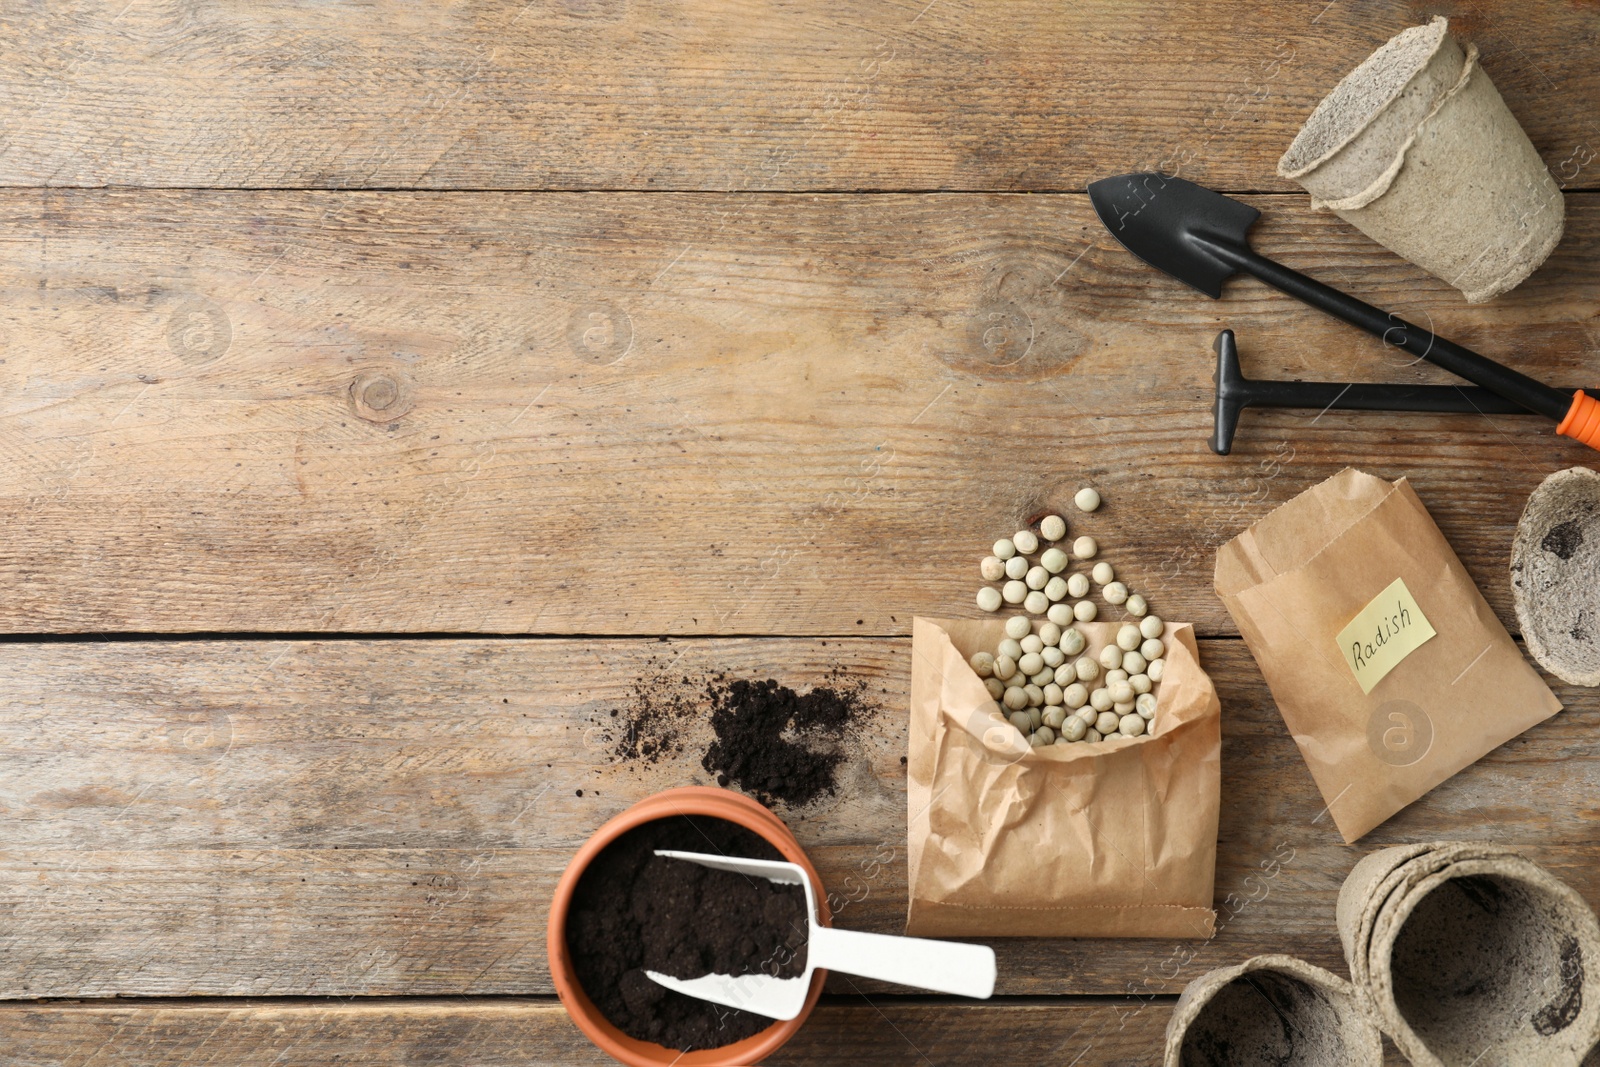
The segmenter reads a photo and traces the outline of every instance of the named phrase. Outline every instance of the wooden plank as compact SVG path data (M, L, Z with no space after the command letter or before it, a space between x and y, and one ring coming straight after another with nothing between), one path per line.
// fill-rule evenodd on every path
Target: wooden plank
M259 1000L138 1004L0 1005L0 1052L6 1062L37 1067L92 1063L99 1067L188 1067L195 1064L265 1067L291 1061L298 1067L319 1067L378 1061L401 1064L470 1063L477 1067L600 1067L614 1063L587 1041L553 999L509 999L338 1003ZM800 1033L767 1063L773 1067L804 1067L845 1063L962 1065L984 1063L996 1047L1019 1063L1159 1064L1163 1028L1171 1010L1171 998L1143 1001L1126 998L1064 998L1044 1002L983 1005L891 998L840 998L822 1002Z
M1065 509L1162 613L1218 635L1234 631L1210 587L1213 549L1256 517L1349 463L1389 476L1408 474L1503 619L1511 621L1505 565L1525 496L1547 473L1590 455L1535 418L1250 412L1232 457L1208 452L1211 340L1220 324L1236 327L1251 375L1441 381L1443 374L1246 279L1220 305L1160 277L1111 244L1082 196L770 196L115 192L0 193L0 247L0 499L19 520L0 552L0 631L342 630L585 633L907 633L911 614L973 613L977 561L991 541L1048 509ZM1295 197L1261 198L1260 247L1552 381L1585 379L1595 302L1600 205L1573 196L1565 243L1541 272L1504 300L1477 308ZM1108 506L1090 518L1069 511L1070 494L1087 481L1104 489Z
M393 0L367 5L360 19L335 19L319 8L287 3L206 9L84 1L7 13L0 45L1 184L75 186L700 189L876 189L1079 190L1097 176L1163 165L1228 189L1287 189L1274 165L1315 103L1384 39L1424 17L1401 0L1355 6L1318 0L1226 7L1194 0L1060 4L1045 0L900 0L889 4L571 0L534 4L516 0L419 12ZM1551 0L1474 7L1455 15L1456 29L1482 47L1486 68L1554 172L1593 188L1600 78L1584 46L1593 30L1582 8Z
M572 852L605 819L662 787L706 781L694 732L682 757L648 767L605 762L600 732L635 680L727 670L735 677L776 677L801 689L824 682L836 668L863 680L880 708L861 731L840 795L782 813L820 868L843 927L900 932L905 908L903 745L907 644L904 640L471 640L405 641L90 643L0 647L0 997L235 995L525 994L550 992L543 937L549 893ZM1216 893L1222 929L1211 941L1000 940L1001 994L1172 994L1201 972L1263 951L1286 951L1342 971L1332 906L1343 877L1362 853L1388 843L1446 838L1502 841L1519 846L1600 902L1600 853L1587 818L1600 782L1600 695L1561 687L1567 709L1443 785L1352 849L1343 846L1247 652L1237 640L1206 640L1201 651L1224 703L1224 784Z

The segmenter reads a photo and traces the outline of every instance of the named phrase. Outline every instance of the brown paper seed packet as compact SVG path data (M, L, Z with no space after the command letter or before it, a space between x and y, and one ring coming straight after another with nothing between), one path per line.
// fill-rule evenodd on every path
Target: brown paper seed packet
M1003 620L914 619L908 771L908 934L933 937L1002 936L1208 938L1215 930L1213 895L1220 789L1220 705L1212 683L1200 666L1191 625L1166 623L1166 670L1156 688L1157 709L1147 735L1033 748L1004 717L968 661L976 651L992 651L1004 635ZM1075 623L1087 639L1090 654L1112 641L1119 622Z
M1405 478L1392 483L1349 467L1276 509L1218 550L1214 586L1243 635L1345 841L1353 842L1443 781L1511 738L1559 711L1561 706L1493 613Z

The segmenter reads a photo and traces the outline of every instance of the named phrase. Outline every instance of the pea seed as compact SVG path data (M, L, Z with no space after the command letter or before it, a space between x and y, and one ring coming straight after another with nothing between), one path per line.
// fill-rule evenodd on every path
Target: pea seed
M1058 705L1047 705L1042 716L1042 720L1045 725L1054 729L1059 729L1067 716L1066 709Z
M994 555L1001 560L1008 560L1017 554L1016 548L1013 542L1009 539L1002 538L994 543L992 550Z
M1018 710L1012 713L1009 717L1010 723L1020 731L1025 734L1029 732L1030 728L1030 718L1027 712Z
M1102 596L1107 603L1113 605L1123 604L1127 599L1129 595L1126 585L1118 581L1113 581L1103 585Z
M1074 573L1067 578L1067 587L1068 595L1074 598L1081 598L1088 594L1090 586L1088 576Z
M1042 724L1042 708L1034 706L1026 710L1030 720L1030 731L1037 731Z
M1035 590L1027 593L1024 599L1024 609L1034 614L1043 614L1047 612L1050 602L1042 590Z
M1147 602L1143 596L1135 593L1129 596L1124 606L1125 611L1132 616L1139 617L1146 615L1148 608Z
M1161 681L1164 670L1164 657L1150 660L1147 666L1145 672L1153 683L1157 683Z
M1127 684L1132 688L1135 693L1140 695L1149 693L1153 687L1153 683L1146 673L1131 675L1127 680Z
M986 586L979 589L976 596L977 607L981 610L991 612L998 610L1002 602L1002 595L1000 591L991 586Z
M1082 719L1075 716L1069 716L1063 723L1061 727L1061 736L1070 742L1076 742L1083 739L1087 731L1087 725Z
M1097 607L1092 601L1080 600L1074 604L1073 611L1075 619L1082 622L1093 621L1097 614Z
M1130 676L1126 670L1119 668L1108 670L1103 680L1103 684L1108 687L1119 682L1126 682Z
M1043 668L1043 659L1038 653L1028 652L1023 654L1017 662L1018 668L1025 674L1030 676L1039 673Z
M1148 639L1161 637L1164 629L1164 622L1157 616L1152 615L1144 618L1140 621L1138 629L1142 637Z
M1141 736L1146 730L1146 721L1139 715L1130 713L1122 716L1119 723L1120 732L1124 735L1132 737Z
M1053 670L1053 680L1057 685L1068 686L1076 680L1075 667L1069 663L1064 663Z
M1005 561L1004 566L1006 577L1019 580L1024 578L1029 568L1029 562L1024 556L1018 555Z
M1101 505L1101 497L1097 490L1090 487L1086 487L1079 490L1074 497L1074 503L1082 511L1087 513L1095 511Z
M1096 729L1091 727L1085 730L1084 740L1090 742L1099 742L1103 740L1103 735Z
M1005 707L1014 711L1019 711L1027 706L1027 695L1022 688L1013 686L1007 688L1003 695L1002 701ZM1018 728L1025 730L1025 726ZM1015 716L1012 721L1015 722Z
M1027 571L1024 579L1027 586L1033 590L1042 590L1050 579L1049 573L1041 566L1035 566Z
M994 658L992 667L993 675L1003 681L1011 678L1015 675L1017 667L1015 659L1002 653Z
M1040 636L1031 632L1020 639L1019 643L1021 650L1025 653L1037 653L1041 651L1044 646L1044 642Z
M1032 748L1040 748L1045 747L1046 743L1040 734L1036 732L1028 734L1029 743Z
M1146 719L1152 719L1155 713L1157 705L1156 697L1151 694L1143 694L1135 699L1135 707L1137 714Z
M1052 670L1064 664L1066 658L1065 654L1057 646L1045 646L1040 654L1046 667Z
M1069 709L1075 709L1083 707L1087 703L1088 692L1085 686L1078 682L1074 682L1063 688L1062 704Z
M1092 558L1097 554L1098 548L1096 540L1092 537L1086 536L1081 536L1074 541L1072 547L1072 555L1079 560L1087 560Z
M1068 586L1066 580L1057 575L1051 578L1046 584L1043 590L1047 599L1053 603L1065 598Z
M1132 624L1125 624L1119 629L1116 639L1116 644L1125 651L1132 651L1138 648L1142 640L1139 628Z
M1103 586L1113 581L1115 577L1115 570L1109 562L1101 561L1092 566L1091 575L1094 582Z
M1083 656L1076 660L1074 665L1076 675L1079 681L1087 683L1096 680L1100 673L1099 664L1088 656Z
M1032 632L1031 620L1026 615L1015 615L1006 620L1003 628L1007 638L1018 640Z
M992 555L984 557L980 564L980 574L985 581L999 581L1005 574L1005 561L1000 560L997 556Z
M1042 725L1034 734L1034 739L1039 739L1039 748L1045 745L1054 744L1056 735L1049 725Z
M991 677L984 680L986 688L989 694L990 698L996 701L1000 701L1004 695L1005 687L1004 682L997 678Z
M1103 712L1109 710L1114 702L1107 688L1101 687L1090 693L1089 700L1089 706L1097 712Z
M1064 695L1062 688L1052 680L1041 687L1043 692L1046 706L1061 706Z
M1098 717L1095 726L1096 730L1103 735L1109 735L1114 733L1120 728L1120 718L1112 711L1102 711Z
M1052 669L1048 667L1044 667L1038 672L1028 679L1032 684L1041 688L1047 684L1053 684L1054 680L1054 673Z
M1023 687L1024 694L1029 707L1040 707L1043 703L1043 694L1042 689L1038 686L1031 683Z
M1052 575L1059 574L1069 566L1070 560L1067 553L1056 547L1052 547L1045 550L1040 557L1040 565Z
M1038 550L1038 537L1030 531L1024 530L1016 533L1011 539L1015 548L1019 554L1030 554Z
M1069 625L1073 620L1070 605L1057 603L1050 606L1047 610L1047 616L1050 622L1064 627Z
M1120 668L1122 663L1123 655L1122 650L1114 645L1108 645L1101 650L1097 658L1101 666L1108 670Z
M1061 516L1052 514L1044 517L1040 522L1040 534L1046 541L1058 541L1065 536L1067 525L1065 521Z
M1114 704L1132 703L1136 695L1127 682L1119 682L1107 688Z
M1020 660L1023 651L1019 641L1008 637L1000 641L997 647L997 655L1006 657L1014 661Z
M984 652L978 652L972 656L969 662L975 673L981 678L987 678L993 676L994 658L991 654Z
M1053 622L1048 621L1040 625L1038 635L1045 646L1051 646L1058 645L1062 632L1061 627Z
M1148 638L1140 645L1140 653L1148 660L1158 659L1164 657L1165 647L1164 642L1159 638Z
M1082 652L1085 646L1085 639L1083 634L1075 628L1070 627L1063 630L1059 646L1068 656L1075 656Z
M1001 596L1006 603L1013 604L1021 603L1025 598L1028 591L1021 580L1013 580L1005 583L1001 591Z
M1124 654L1123 668L1130 675L1144 673L1147 667L1146 658L1138 651L1129 651Z

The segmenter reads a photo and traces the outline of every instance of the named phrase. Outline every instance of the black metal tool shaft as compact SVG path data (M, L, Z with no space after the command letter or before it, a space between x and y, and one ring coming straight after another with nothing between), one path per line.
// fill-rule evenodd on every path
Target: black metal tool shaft
M1213 342L1216 356L1213 434L1209 443L1213 453L1228 455L1242 411L1250 407L1295 408L1317 410L1377 410L1445 413L1526 414L1530 412L1495 392L1475 386L1320 382L1247 379L1242 373L1233 330L1223 330ZM1600 397L1600 390L1587 390L1592 395Z
M1572 391L1564 393L1393 315L1260 255L1243 244L1197 235L1195 239L1204 243L1216 257L1299 300L1369 332L1402 349L1496 393L1524 409L1561 422L1572 406Z

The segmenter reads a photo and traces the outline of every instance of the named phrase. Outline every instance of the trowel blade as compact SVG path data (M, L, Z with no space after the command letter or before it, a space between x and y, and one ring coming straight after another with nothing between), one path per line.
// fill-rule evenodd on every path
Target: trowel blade
M1222 283L1238 270L1207 245L1221 243L1247 249L1247 232L1260 215L1256 209L1188 181L1151 172L1125 174L1096 181L1087 187L1089 198L1103 224L1120 243L1141 260L1214 298L1220 298Z
M777 1020L790 1020L798 1016L804 1005L811 983L811 972L809 968L803 976L794 978L777 978L763 974L732 976L714 973L699 978L684 980L647 969L645 973L651 980L664 987L701 1000L747 1011Z

